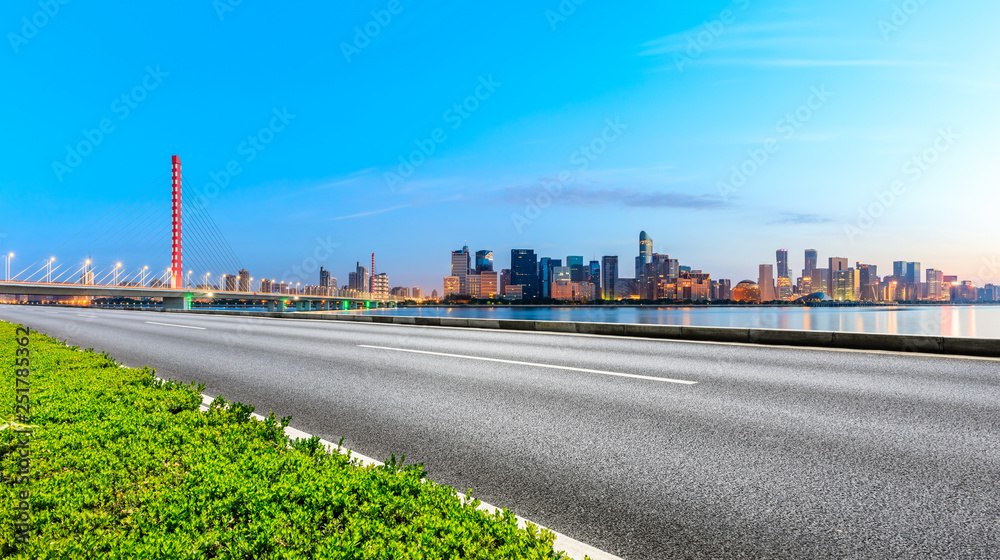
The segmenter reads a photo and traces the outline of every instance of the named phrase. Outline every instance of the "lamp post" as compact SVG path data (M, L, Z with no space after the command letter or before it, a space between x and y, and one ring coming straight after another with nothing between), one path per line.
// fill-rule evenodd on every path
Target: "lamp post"
M90 278L88 274L90 263L91 265L91 260L87 259L84 264L83 279L82 283L86 285L90 285L93 283Z
M120 262L115 264L114 271L114 277L113 284L114 286L118 286L118 276L119 270L122 265Z
M145 281L146 273L149 267L147 265L143 267L141 274L141 280L140 284L141 286L145 286Z
M187 287L190 288L191 286L190 281L190 277L193 272L193 270L189 270L187 274L186 283Z
M205 277L205 282L204 282L206 291L210 287L209 282L210 272L206 272Z
M54 261L56 257L51 257L47 263L47 274L46 281L47 283L51 283L51 265Z
M6 276L5 275L6 281L10 281L10 260L15 256L13 252L11 252L4 256L5 260Z

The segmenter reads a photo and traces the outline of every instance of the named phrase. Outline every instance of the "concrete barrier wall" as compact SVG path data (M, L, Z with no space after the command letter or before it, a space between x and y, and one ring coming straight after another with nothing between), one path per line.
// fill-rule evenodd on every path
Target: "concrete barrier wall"
M572 333L694 341L723 342L768 345L873 350L992 357L1000 358L1000 340L978 338L796 330L745 328L575 322L424 317L401 317L385 315L364 315L345 313L311 312L262 312L227 310L163 310L168 313L192 313L224 315L364 322L373 323L545 332Z

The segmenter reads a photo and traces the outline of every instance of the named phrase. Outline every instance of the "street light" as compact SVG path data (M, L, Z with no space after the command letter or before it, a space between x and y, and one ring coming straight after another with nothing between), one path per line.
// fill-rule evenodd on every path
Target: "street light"
M89 266L91 264L91 260L87 259L84 264L83 279L83 284L88 285L93 283L88 274Z
M141 280L140 284L141 286L145 286L145 280L146 272L149 268L148 265L147 265L143 267L141 274Z
M210 272L206 272L205 277L205 284L206 288L204 289L209 289L209 277L211 273Z
M118 274L119 270L122 265L120 262L115 264L114 271L114 277L113 284L114 286L118 286Z
M188 288L192 287L191 286L190 280L190 276L193 272L193 270L189 270L187 274L187 277L185 282Z
M6 281L10 281L10 260L16 255L12 252L7 255L4 255L6 267Z
M51 265L53 261L54 263L55 257L51 257L47 263L47 276L46 281L47 283L51 283Z

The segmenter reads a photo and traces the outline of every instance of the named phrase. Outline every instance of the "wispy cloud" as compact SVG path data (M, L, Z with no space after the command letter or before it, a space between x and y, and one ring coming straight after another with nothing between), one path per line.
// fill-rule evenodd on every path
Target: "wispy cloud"
M725 207L728 203L717 195L694 195L671 191L643 191L627 188L610 188L588 189L574 188L563 190L559 196L560 204L588 207L610 205L645 208L668 208L711 209ZM525 198L531 198L537 195L540 187L512 187L499 191L503 200L511 203L522 204Z
M768 223L773 224L789 224L793 225L827 223L832 222L832 218L817 214L801 213L792 213L786 212L781 214L775 219Z
M412 205L407 204L400 205L364 212L343 216L332 218L329 221L334 221L350 219L370 216L393 211L411 206Z

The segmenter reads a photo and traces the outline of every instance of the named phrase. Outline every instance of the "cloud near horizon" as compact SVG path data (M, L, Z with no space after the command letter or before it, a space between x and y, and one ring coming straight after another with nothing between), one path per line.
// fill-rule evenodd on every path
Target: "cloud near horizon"
M568 187L563 189L556 197L561 204L584 207L615 204L627 207L652 208L681 208L705 210L727 207L729 203L718 195L694 195L673 191L652 192L626 188L606 188L592 189ZM524 187L511 187L498 191L500 197L505 203L522 204L525 199L534 199L540 192L547 192L543 186L528 186Z

